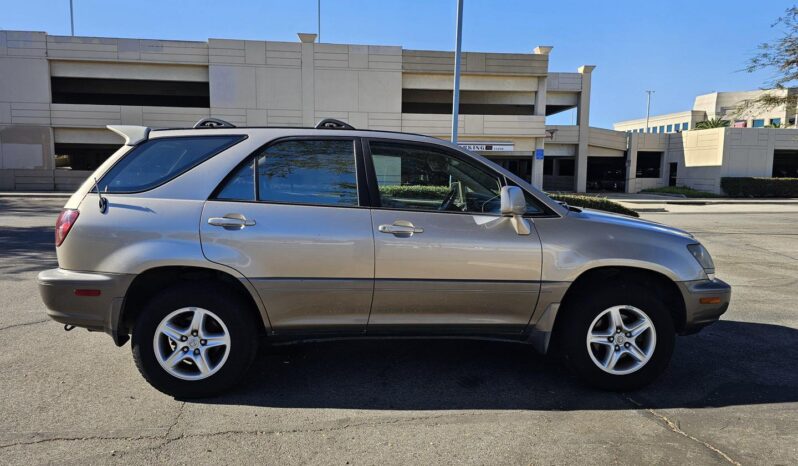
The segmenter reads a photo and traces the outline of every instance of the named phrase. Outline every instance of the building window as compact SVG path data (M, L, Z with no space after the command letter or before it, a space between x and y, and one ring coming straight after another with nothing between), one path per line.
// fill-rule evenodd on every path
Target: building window
M781 118L774 118L770 119L770 125L776 127L781 125Z
M665 126L663 125L661 126L659 126L659 131L660 133L664 133L665 131Z
M644 128L639 128L639 132L642 133L644 132Z
M667 126L666 132L668 133L671 133L673 130L673 126L674 125L670 124L668 125Z
M756 128L760 128L765 126L765 120L763 119L754 119L752 122L752 127Z
M636 174L637 178L659 178L660 174L662 154L661 152L646 152L640 151L637 156L637 165Z
M743 120L735 120L732 126L735 128L746 128L747 126L747 121Z
M684 122L683 124L682 122L682 131L687 131L689 128L689 124L688 122Z
M657 127L652 127L654 128L651 128L653 133L657 133Z

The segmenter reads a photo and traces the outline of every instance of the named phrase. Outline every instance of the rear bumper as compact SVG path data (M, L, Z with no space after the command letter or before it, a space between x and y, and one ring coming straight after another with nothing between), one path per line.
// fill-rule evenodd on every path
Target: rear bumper
M120 316L125 293L135 276L126 274L92 273L68 271L59 268L40 272L37 278L40 294L47 309L47 316L58 322L86 328L93 331L102 331L111 335L117 345L123 344L128 338L126 332L120 332ZM78 296L75 290L96 290L100 293L95 296Z
M702 328L717 321L728 308L731 296L731 286L719 279L682 282L678 283L685 302L686 318L683 333L688 334L697 332ZM701 298L719 298L718 302L707 304L701 303Z

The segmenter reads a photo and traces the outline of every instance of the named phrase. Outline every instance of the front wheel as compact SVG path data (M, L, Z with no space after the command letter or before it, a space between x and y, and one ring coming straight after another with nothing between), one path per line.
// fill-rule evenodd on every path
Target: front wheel
M675 336L674 324L670 313L662 301L638 288L616 288L588 293L568 304L559 334L564 355L569 364L580 377L590 385L609 390L633 390L650 384L666 369L673 351Z
M132 346L134 359L139 370L148 382L161 392L180 398L192 398L216 395L231 387L242 378L253 359L257 348L257 332L247 302L235 293L223 287L212 284L198 284L186 283L169 288L154 297L144 308L133 329Z

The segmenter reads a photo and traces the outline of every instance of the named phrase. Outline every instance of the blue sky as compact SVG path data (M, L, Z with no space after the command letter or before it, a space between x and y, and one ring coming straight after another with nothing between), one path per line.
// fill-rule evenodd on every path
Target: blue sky
M793 2L776 0L668 0L651 2L572 0L543 1L499 0L465 0L463 44L464 51L529 52L537 45L553 45L550 67L552 71L574 71L582 64L595 64L591 118L592 126L610 127L614 121L645 116L645 89L655 89L652 114L688 110L696 94L762 87L772 77L767 73L750 74L740 71L761 42L773 40L780 31L769 27ZM74 0L76 35L197 40L220 38L296 41L296 32L316 32L316 0L190 0ZM454 37L455 0L393 0L322 0L322 42L400 45L406 48L453 50ZM0 29L32 30L69 35L69 0L0 0ZM562 114L552 122L570 122L572 115Z

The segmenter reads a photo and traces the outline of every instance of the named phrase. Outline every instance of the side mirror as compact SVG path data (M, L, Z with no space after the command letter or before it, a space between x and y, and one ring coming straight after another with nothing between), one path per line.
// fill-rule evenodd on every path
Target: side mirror
M511 186L506 186L501 189L500 201L501 199L501 215L505 217L509 217L518 235L529 235L531 231L528 221L523 216L526 212L526 203L524 193L519 187Z

